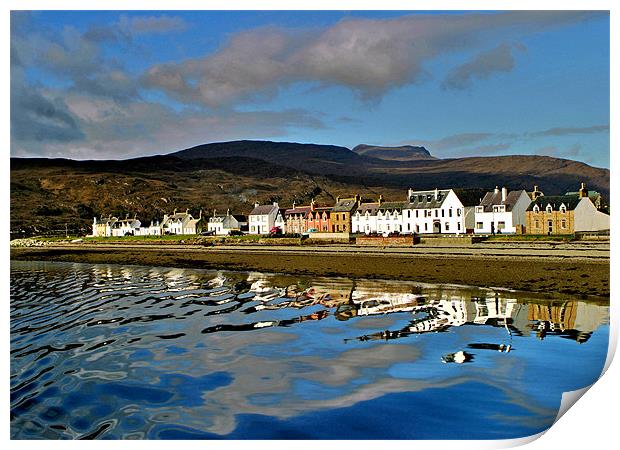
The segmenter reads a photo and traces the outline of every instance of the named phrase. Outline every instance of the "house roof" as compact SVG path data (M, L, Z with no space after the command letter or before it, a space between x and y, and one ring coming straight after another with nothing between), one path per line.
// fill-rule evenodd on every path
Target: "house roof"
M267 215L271 213L275 210L276 210L280 209L275 205L272 204L268 205L260 205L255 207L250 214L251 215Z
M401 202L382 202L378 209L382 211L391 210L402 210L406 205L407 207L407 202Z
M296 207L288 209L285 210L285 215L287 216L295 214L296 215L301 215L305 217L311 210L311 206L303 206L299 207Z
M353 212L357 206L357 202L356 198L347 198L345 199L341 199L336 203L332 209L333 212Z
M541 210L545 210L547 207L547 205L551 205L552 209L557 211L563 203L565 205L567 210L574 210L581 200L578 195L562 195L560 196L541 196L532 201L527 210L532 211L535 205L538 205Z
M172 219L178 219L183 220L188 217L192 218L191 214L187 213L174 213L167 218Z
M506 210L506 211L510 212L520 197L524 192L527 196L527 192L523 190L519 190L517 191L511 191L507 193L505 201L502 201L501 191L497 192L493 191L487 192L481 201L479 206L483 206L484 212L492 212L493 206L498 205L504 205Z
M435 194L435 190L430 190L428 191L418 191L412 192L409 198L409 203L405 205L405 209L432 209L441 207L441 206L449 194L450 190L437 190L438 195L436 199Z
M377 201L372 203L361 203L357 210L360 214L361 215L365 215L367 211L370 215L376 215L380 205Z

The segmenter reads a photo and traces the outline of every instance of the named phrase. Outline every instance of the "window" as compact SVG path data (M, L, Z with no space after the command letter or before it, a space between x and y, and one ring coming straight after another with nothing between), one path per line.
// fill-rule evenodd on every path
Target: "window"
M424 225L424 230L427 231L428 231L428 225L426 222Z
M540 210L539 206L537 205L536 204L533 208L533 211L536 213L538 213Z
M560 207L560 212L562 213L566 213L566 207L563 203Z
M445 231L449 231L449 222L445 222Z
M457 216L460 217L461 215L462 210L460 209L461 208L457 209Z
M445 212L445 210L443 209L441 209L441 216L443 219Z
M538 220L535 220L534 225L535 228L539 228L540 225Z
M546 210L547 213L551 213L552 211L553 210L551 205L549 205L551 204L547 205Z
M416 233L419 233L420 229L419 225L416 225Z
M457 230L459 230L460 232L461 228L461 223L459 222L457 222Z
M449 218L450 217L452 217L452 209L451 207L448 211Z
M483 227L483 223L481 222L476 222L476 228L478 229L482 229Z
M561 227L562 229L566 229L567 228L566 223L566 219L562 219L561 222Z
M477 206L475 211L477 212L475 213L483 213L483 206Z
M553 222L552 220L548 220L547 222L548 230L549 233L552 233L553 229Z
M411 228L411 224L409 223L407 223L407 229L409 232Z
M500 230L506 229L505 228L505 222L503 221L499 221L497 225L497 229Z
M435 217L438 217L439 213L439 212L436 208L435 210Z

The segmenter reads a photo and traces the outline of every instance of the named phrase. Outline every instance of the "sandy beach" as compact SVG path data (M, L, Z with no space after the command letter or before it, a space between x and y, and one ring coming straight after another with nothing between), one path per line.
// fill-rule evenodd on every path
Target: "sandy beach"
M207 247L196 245L170 244L166 245L89 243L52 245L44 247L11 248L11 258L18 260L41 260L185 267L331 276L410 280L432 283L449 283L487 287L500 287L540 293L610 297L609 242L578 242L573 243L498 243L457 247L418 246L411 248L364 248L353 246L219 246Z

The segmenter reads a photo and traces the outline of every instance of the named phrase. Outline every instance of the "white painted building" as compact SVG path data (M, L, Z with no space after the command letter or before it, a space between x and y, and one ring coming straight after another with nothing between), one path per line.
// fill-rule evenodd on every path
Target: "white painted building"
M362 233L367 234L376 233L378 229L377 224L377 212L382 201L381 196L378 202L370 203L361 203L357 210L352 216L352 233Z
M481 202L475 209L475 228L474 232L477 234L492 234L496 233L509 234L513 234L517 233L517 229L526 226L526 211L531 202L531 198L525 190L509 191L504 187L500 190L497 186L494 191L486 193Z
M117 237L127 236L132 235L136 235L136 231L140 229L141 222L135 218L131 219L125 218L127 219L119 219L112 224L111 229L112 236Z
M280 228L283 234L287 234L287 228L286 224L285 213L286 209L284 208L279 208L274 221L274 226Z
M465 222L464 207L461 201L452 189L439 189L419 191L408 190L408 202L404 205L402 211L402 233L407 234L411 233L422 234L438 233L447 234L460 234L465 233Z
M610 215L609 215L597 210L596 207L589 197L581 197L574 211L574 232L603 231L610 230Z
M276 217L279 212L279 207L277 202L275 202L271 205L260 205L257 201L254 208L248 218L249 234L269 234L270 230L275 226Z
M152 221L148 227L140 227L135 231L134 235L139 236L160 236L162 233L162 228L159 221Z
M231 215L228 209L226 215L214 215L209 218L207 226L207 231L213 231L217 235L229 235L231 231L241 231L242 227L247 224L247 217L240 215Z
M196 234L199 222L202 218L202 210L198 219L194 219L187 209L185 213L176 213L176 209L173 214L169 216L165 214L161 225L162 229L162 234L189 235Z
M377 210L376 220L377 228L377 232L380 234L389 234L394 232L403 233L403 209L407 203L405 202L381 202Z

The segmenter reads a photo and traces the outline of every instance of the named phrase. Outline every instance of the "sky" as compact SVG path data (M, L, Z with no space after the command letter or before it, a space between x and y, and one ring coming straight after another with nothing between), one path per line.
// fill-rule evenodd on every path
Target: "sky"
M120 159L168 153L204 143L249 139L341 145L350 148L360 144L385 145L423 145L437 158L523 154L546 155L577 160L599 167L610 167L609 13L605 12L570 11L434 11L12 11L11 20L11 155L22 157L60 157L76 159Z

